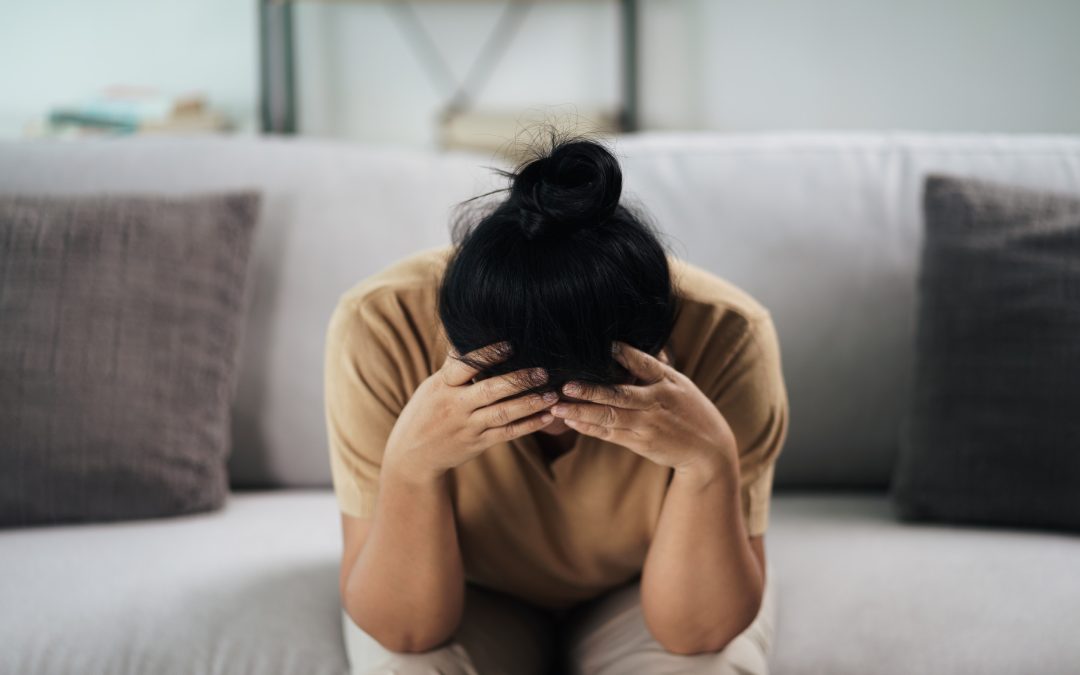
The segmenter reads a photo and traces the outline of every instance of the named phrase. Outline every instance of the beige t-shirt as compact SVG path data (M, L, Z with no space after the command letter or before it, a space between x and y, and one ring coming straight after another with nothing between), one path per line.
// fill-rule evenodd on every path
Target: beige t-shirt
M466 579L549 608L562 609L591 598L640 574L673 470L654 463L621 446L579 433L572 449L549 462L532 434L492 446L474 459L450 471L449 490L455 513ZM436 291L451 245L421 250L394 263L342 293L329 321L325 355L325 408L334 491L342 513L371 518L376 505L380 467L385 444L399 414L420 383L443 366L449 345L436 311ZM739 452L742 517L749 535L760 535L767 529L774 465L788 432L788 405L776 332L769 312L749 294L729 282L670 254L668 259L682 302L669 343L676 369L688 376L717 406L734 431Z

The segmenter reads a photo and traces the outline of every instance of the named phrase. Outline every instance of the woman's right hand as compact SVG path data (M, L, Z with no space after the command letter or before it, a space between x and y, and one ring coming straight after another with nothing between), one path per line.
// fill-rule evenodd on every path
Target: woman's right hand
M523 377L537 385L547 381L547 373L541 369L525 369L473 382L480 371L458 360L452 351L440 369L421 383L400 413L388 439L382 468L401 469L405 476L422 479L435 477L478 456L492 445L526 435L544 427L552 421L546 410L558 401L557 393L549 392L550 401L535 393L499 401L518 392L512 377ZM495 343L470 352L469 356L493 365L506 357Z

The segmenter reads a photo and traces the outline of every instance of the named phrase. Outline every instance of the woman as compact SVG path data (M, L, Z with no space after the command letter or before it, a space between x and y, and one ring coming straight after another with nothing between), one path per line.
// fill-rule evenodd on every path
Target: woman
M344 637L353 673L766 673L775 619L774 581L763 550L773 469L788 429L788 405L776 333L769 312L742 289L668 253L640 210L621 203L622 173L613 153L594 139L551 135L551 143L510 173L505 198L466 214L453 228L453 245L413 253L343 293L329 323L326 346L326 406L331 462L344 535L340 582Z

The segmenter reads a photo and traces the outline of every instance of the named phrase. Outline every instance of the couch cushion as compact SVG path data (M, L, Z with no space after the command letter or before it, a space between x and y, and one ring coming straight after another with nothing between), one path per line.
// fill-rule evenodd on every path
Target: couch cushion
M0 572L4 597L0 607L0 672L25 675L75 673L82 675L271 673L283 675L343 674L346 669L338 595L340 520L331 491L233 494L222 510L161 520L22 528L0 532Z
M259 192L248 190L171 196L148 194L41 195L33 194L0 195L0 526L158 517L220 508L228 494L227 459L230 448L230 407L234 396L248 277L248 262L258 216Z
M899 458L891 489L900 514L907 519L1019 525L1080 530L1080 342L1080 197L955 176L930 175L925 190L926 233L920 274L914 381L910 406L901 429Z
M773 659L775 675L910 675L914 673L978 673L982 675L1010 675L1018 673L1072 674L1080 660L1080 642L1075 639L1080 613L1080 538L1059 533L940 524L908 524L897 521L888 498L878 493L821 495L790 492L775 497L773 523L766 537L766 552L775 561L779 580L777 638Z
M344 673L346 666L337 583L341 546L339 517L332 491L234 492L224 510L155 521L27 528L0 532L0 579L4 579L4 601L0 606L0 672L28 675L77 672L83 675L141 673ZM1066 673L1080 661L1080 645L1073 636L1080 617L1080 539L1058 534L951 526L899 524L884 493L817 495L792 492L776 495L765 547L778 579L778 618L772 670L777 675L909 675L913 673Z

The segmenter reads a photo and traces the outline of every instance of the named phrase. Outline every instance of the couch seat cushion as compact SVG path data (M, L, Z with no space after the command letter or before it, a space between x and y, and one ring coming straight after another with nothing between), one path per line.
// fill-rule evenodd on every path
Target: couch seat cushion
M26 528L0 532L0 570L4 600L0 607L0 672L24 674L231 673L347 673L336 578L341 544L337 507L330 489L233 492L224 510L161 520ZM1080 616L1080 538L1052 533L896 522L885 492L864 494L776 492L765 546L779 583L777 628L772 674L887 675L925 672L998 674L1070 672L1080 660L1080 643L1074 639Z
M779 581L777 635L773 658L774 674L907 675L914 673L978 673L984 675L1027 673L1075 673L1080 660L1080 641L1075 639L1080 618L1080 537L1044 532L957 525L902 524L898 522L883 494L835 493L827 496L789 492L774 497L775 516L766 539L766 552L775 563Z
M343 674L346 668L338 600L339 517L330 490L232 493L223 510L161 519L77 525L55 525L0 531L0 572L4 599L0 606L0 673L110 675L145 674Z

